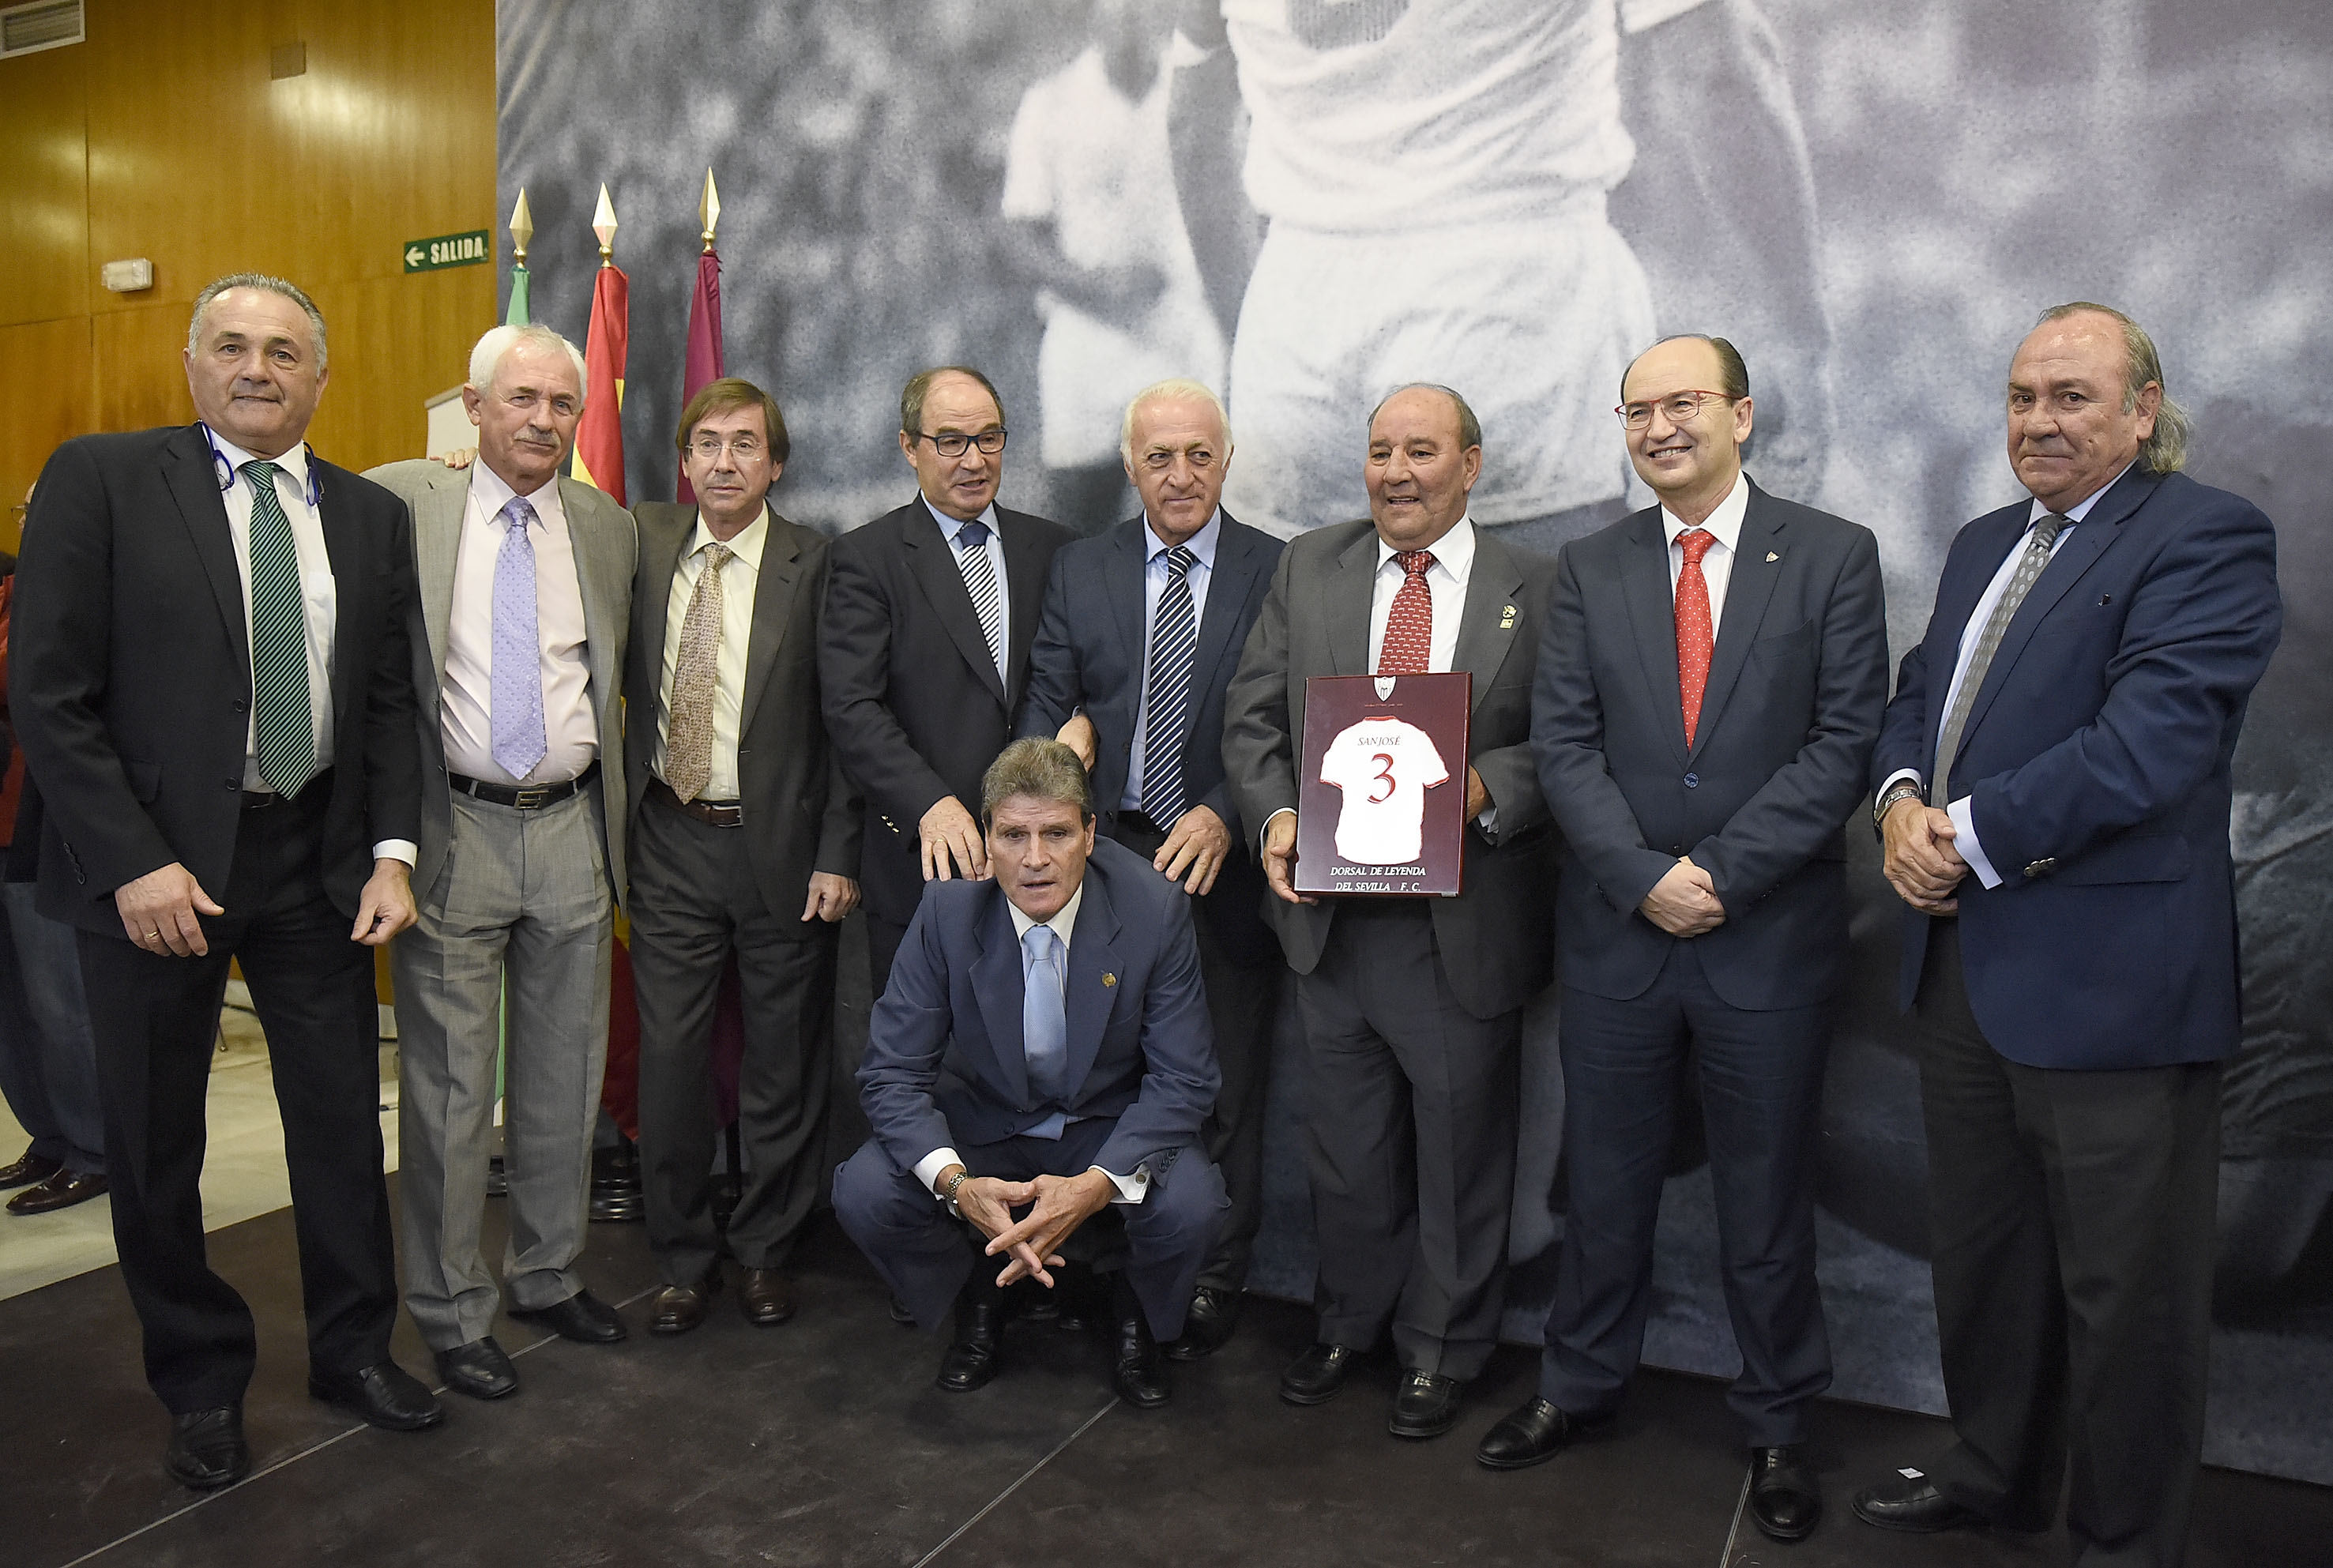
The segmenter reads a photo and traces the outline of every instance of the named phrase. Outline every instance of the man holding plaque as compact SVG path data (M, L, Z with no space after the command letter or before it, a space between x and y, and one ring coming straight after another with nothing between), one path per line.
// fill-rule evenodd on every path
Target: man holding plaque
M1397 1437L1435 1438L1454 1425L1464 1383L1479 1372L1497 1336L1514 1164L1521 1009L1551 979L1547 815L1528 744L1530 693L1551 562L1512 549L1474 527L1466 502L1483 465L1479 425L1463 397L1444 387L1400 387L1372 414L1365 477L1374 518L1315 531L1286 547L1226 699L1224 756L1240 817L1260 828L1271 912L1297 983L1311 1069L1307 1152L1320 1243L1319 1339L1282 1374L1282 1398L1301 1406L1327 1401L1389 1327L1404 1370L1388 1427ZM1300 894L1295 884L1299 814L1340 812L1341 790L1303 770L1307 681L1315 676L1397 676L1459 671L1471 675L1459 894L1443 898Z
M1848 936L1843 826L1856 812L1886 702L1887 642L1877 542L1868 530L1765 494L1741 470L1753 414L1742 358L1723 339L1681 335L1647 349L1624 374L1619 414L1633 465L1660 502L1561 550L1537 667L1532 731L1541 785L1566 846L1560 904L1565 1164L1570 1200L1538 1395L1491 1429L1477 1451L1483 1465L1504 1470L1538 1463L1615 1410L1637 1363L1649 1307L1654 1234L1682 1075L1696 1070L1715 1190L1725 1294L1743 1365L1728 1398L1751 1447L1750 1514L1767 1536L1795 1541L1816 1525L1820 1494L1803 1449L1808 1405L1830 1383L1830 1359L1816 1282L1811 1169L1831 1000L1844 977Z

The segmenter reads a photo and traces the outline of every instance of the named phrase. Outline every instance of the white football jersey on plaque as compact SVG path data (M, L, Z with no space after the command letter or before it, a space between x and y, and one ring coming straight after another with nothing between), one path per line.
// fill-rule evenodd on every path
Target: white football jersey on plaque
M1416 862L1422 851L1425 790L1447 781L1450 772L1433 740L1424 730L1401 720L1374 717L1350 725L1331 740L1323 757L1320 779L1342 791L1342 803L1335 836L1337 856L1353 864L1380 865L1406 865Z

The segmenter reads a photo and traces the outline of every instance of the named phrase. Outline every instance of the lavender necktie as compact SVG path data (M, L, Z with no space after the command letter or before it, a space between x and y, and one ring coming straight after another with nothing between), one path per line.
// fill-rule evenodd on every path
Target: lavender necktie
M494 759L514 779L524 779L547 753L537 606L535 559L530 531L538 519L527 500L514 496L498 513L506 525L495 565L492 620L491 749Z

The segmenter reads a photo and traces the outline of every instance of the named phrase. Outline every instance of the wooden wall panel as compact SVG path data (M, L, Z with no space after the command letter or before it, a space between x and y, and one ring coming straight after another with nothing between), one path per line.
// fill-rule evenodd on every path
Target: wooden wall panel
M21 501L52 451L62 440L92 425L92 373L90 319L83 314L49 321L0 326L0 364L12 369L0 377L0 549L14 550L16 530L13 506Z
M0 483L22 491L56 441L82 431L135 428L192 418L179 357L192 297L210 279L239 269L280 272L310 291L328 318L332 376L312 435L320 454L358 469L423 451L426 398L459 380L469 344L497 318L494 266L405 276L401 241L481 226L495 230L493 0L409 0L393 7L298 0L87 0L89 42L0 64L0 323L41 321L46 331L0 330ZM155 263L154 288L120 297L97 286L101 263L140 256ZM305 72L273 81L271 52L295 42L305 47ZM47 363L69 343L80 345L73 375L52 376Z
M0 324L39 321L87 313L96 281L89 254L85 84L86 48L64 48L0 62Z

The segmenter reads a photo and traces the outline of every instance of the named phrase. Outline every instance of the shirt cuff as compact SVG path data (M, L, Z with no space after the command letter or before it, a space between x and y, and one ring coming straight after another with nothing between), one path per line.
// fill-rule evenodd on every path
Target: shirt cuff
M418 864L418 846L414 842L399 839L386 839L373 845L373 856L376 860L384 858L399 860L410 869Z
M1150 1178L1147 1162L1127 1176L1121 1176L1096 1165L1089 1168L1107 1176L1117 1189L1118 1195L1111 1202L1137 1206L1144 1201Z
M1949 804L1946 809L1955 827L1954 847L1985 889L2000 887L2002 880L1985 854L1979 841L1973 816L1972 798L1964 797Z
M954 1148L944 1146L928 1154L915 1166L914 1173L926 1190L939 1198L934 1185L939 1174L950 1165L963 1163Z
M1494 803L1486 807L1474 819L1475 823L1486 840L1493 844L1497 843L1498 809Z
M1259 834L1259 858L1263 856L1264 846L1268 843L1271 826L1282 815L1296 815L1294 808L1283 808L1272 813L1266 819Z
M1923 782L1916 770L1907 768L1899 770L1887 778L1873 796L1873 804L1876 811L1878 799L1899 783L1908 781L1917 784Z

